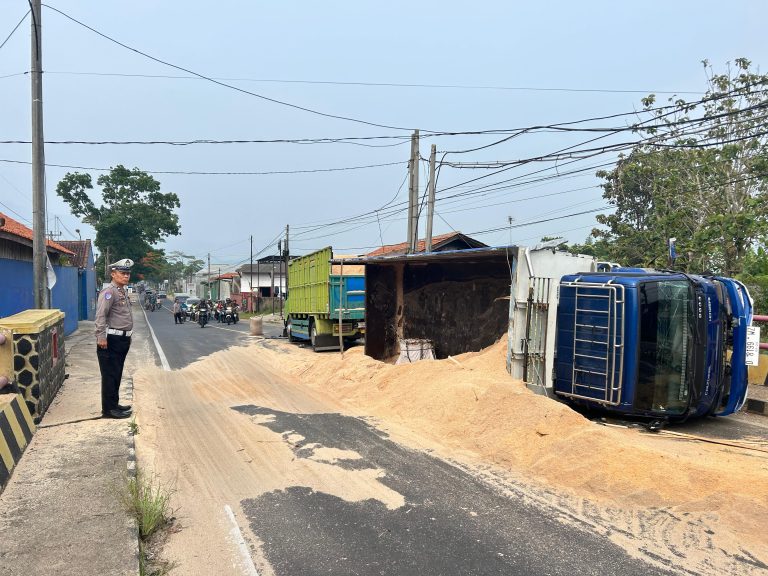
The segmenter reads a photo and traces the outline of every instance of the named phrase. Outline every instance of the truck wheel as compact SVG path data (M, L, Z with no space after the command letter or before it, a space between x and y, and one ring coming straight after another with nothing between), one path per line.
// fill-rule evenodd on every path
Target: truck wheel
M317 331L315 323L312 321L310 324L310 338L312 347L314 351L317 351L316 347L317 335Z
M298 339L292 335L292 324L290 320L289 319L287 326L287 334L289 342L296 342Z

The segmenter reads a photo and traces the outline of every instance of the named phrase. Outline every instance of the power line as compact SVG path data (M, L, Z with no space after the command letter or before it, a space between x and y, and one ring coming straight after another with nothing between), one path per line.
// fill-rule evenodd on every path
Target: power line
M152 56L147 53L127 45L103 33L56 8L46 4L41 4L44 6L98 35L126 49L158 63L187 73L220 86L276 104L324 117L393 130L406 131L411 131L412 128L401 127L372 122L345 116L331 114L268 97L212 78L183 67L179 66Z
M488 90L509 91L558 92L580 93L633 94L691 94L702 95L701 91L681 91L591 88L555 87L512 86L443 84L411 83L377 82L314 80L230 77L221 77L211 76L212 80L225 81L236 81L262 83L356 86L371 87L421 88L436 89ZM188 79L201 80L198 76L128 73L80 71L53 71L47 70L46 74L137 78L158 79Z
M374 168L392 166L406 164L403 161L356 166L299 170L271 171L182 171L160 170L141 170L151 174L182 175L282 175L316 173L360 170ZM45 167L51 167L108 172L113 168L105 168L55 164L46 163ZM27 165L32 163L28 161L24 161L5 159L0 159L1 162Z
M604 206L590 210L573 213L541 220L526 222L510 226L504 226L496 228L473 232L468 235L472 236L508 230L512 228L519 228L566 218L570 218L576 216L593 213L612 208L609 204Z
M10 39L19 27L30 13L29 9L21 19L11 31L4 41L0 44L0 48L1 50Z

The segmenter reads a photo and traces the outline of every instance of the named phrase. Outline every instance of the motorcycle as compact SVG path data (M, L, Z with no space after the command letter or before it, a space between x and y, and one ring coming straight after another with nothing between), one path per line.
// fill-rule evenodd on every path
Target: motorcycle
M226 306L221 314L223 319L222 321L229 325L234 322L237 323L236 314L232 306Z
M201 328L204 328L205 326L208 322L208 313L207 309L198 309L197 316L197 321Z

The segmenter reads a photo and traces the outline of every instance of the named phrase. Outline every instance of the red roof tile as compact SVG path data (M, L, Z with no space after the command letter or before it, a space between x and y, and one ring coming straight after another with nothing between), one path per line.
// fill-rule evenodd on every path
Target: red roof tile
M74 252L75 255L71 263L79 268L86 268L88 264L88 257L90 250L90 239L85 240L69 241L60 241L60 244L66 248Z
M1 212L0 213L0 217L5 218L5 224L0 228L0 232L4 232L11 235L26 239L26 240L33 241L33 230L25 226L12 218ZM66 248L60 244L51 240L46 240L46 246L54 250L66 254L73 255L76 253Z

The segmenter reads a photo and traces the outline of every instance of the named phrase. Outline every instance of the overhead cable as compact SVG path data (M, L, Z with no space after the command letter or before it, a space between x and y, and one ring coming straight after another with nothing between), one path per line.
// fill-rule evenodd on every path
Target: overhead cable
M355 118L327 113L265 96L215 79L153 56L147 53L132 47L109 36L82 22L60 10L47 4L41 4L47 8L56 12L68 19L119 46L156 62L192 75L199 78L229 89L273 103L327 118L335 119L387 129L403 131L412 131L412 127L403 127L372 122Z

